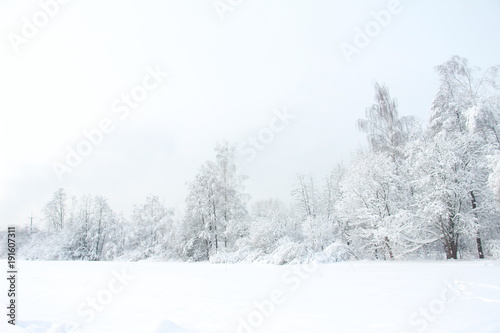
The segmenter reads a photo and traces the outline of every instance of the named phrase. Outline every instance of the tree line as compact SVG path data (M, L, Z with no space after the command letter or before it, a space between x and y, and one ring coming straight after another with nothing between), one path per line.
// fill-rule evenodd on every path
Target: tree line
M499 67L493 66L484 71L469 65L466 59L455 56L435 69L441 82L432 104L430 118L424 127L412 116L400 116L397 100L391 97L388 87L375 83L375 102L366 109L365 118L358 121L358 129L366 134L369 147L355 153L348 165L338 164L324 180L318 181L310 174L298 174L291 188L292 201L288 203L275 199L257 201L250 205L244 186L245 177L238 172L234 146L224 142L216 145L214 160L205 162L189 185L185 213L181 219L174 219L172 210L155 195L148 196L143 204L135 206L131 217L127 218L113 211L102 196L69 196L63 188L56 191L43 210L47 230L20 230L21 254L32 259L87 260L141 260L150 258L185 261L295 263L313 260L328 262L356 259L390 260L403 259L419 259L500 258L500 97L496 80Z

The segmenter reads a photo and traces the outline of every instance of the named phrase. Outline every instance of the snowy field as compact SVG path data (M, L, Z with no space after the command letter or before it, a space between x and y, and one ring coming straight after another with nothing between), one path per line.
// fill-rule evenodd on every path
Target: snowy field
M116 262L51 262L19 261L18 287L19 294L17 326L7 325L4 313L0 332L163 332L364 332L500 332L500 262L487 261L459 262L363 262L294 266L280 266L249 264L227 264L143 262L130 263ZM7 290L6 279L2 279L2 290Z

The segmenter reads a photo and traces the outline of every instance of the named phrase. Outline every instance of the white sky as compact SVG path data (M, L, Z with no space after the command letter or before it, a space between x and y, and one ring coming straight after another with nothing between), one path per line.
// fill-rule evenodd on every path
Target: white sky
M71 0L16 53L8 39L8 33L20 34L24 16L30 20L41 8L37 1L0 1L0 201L0 228L10 224L24 225L31 210L41 223L41 209L57 188L63 187L71 194L100 194L107 197L113 209L128 216L133 205L142 203L148 193L158 194L180 214L187 191L185 183L191 180L202 163L212 158L215 143L223 139L239 144L269 125L275 109L285 107L296 116L251 162L241 158L242 171L249 176L247 191L255 200L278 196L286 201L296 172L312 172L319 181L341 160L347 161L351 153L364 144L364 136L356 131L355 122L373 101L373 82L387 83L393 96L399 100L401 114L413 114L425 121L438 84L433 68L456 54L483 68L500 63L500 2L495 0L475 1L401 0L402 11L348 63L339 48L342 42L353 43L356 26L362 28L373 19L370 12L386 9L390 1L354 1L244 0L221 20L209 0L187 1L122 1ZM75 147L84 137L81 131L96 128L103 118L111 118L116 127L71 174L66 174L60 184L50 165L55 161L64 162L67 146ZM128 118L120 119L111 111L113 102L142 82L147 67L158 66L170 75Z

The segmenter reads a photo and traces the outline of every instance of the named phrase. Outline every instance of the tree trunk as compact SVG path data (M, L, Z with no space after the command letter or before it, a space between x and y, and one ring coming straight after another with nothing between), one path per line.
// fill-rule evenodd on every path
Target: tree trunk
M389 253L390 259L393 260L394 260L394 258L392 250L389 244L389 238L386 236L384 240L385 245Z
M212 200L213 215L214 229L215 248L215 253L218 253L218 239L217 222L217 218L215 202Z
M476 223L478 227L477 231L476 232L476 242L478 254L479 259L484 259L484 254L482 246L482 241L480 236L479 225L478 217L476 212L477 204L476 198L473 191L470 192L471 198L471 202L473 211L476 218Z
M215 220L214 227L215 243L215 253L218 253L218 236L217 227L217 223Z
M458 248L457 243L455 240L449 240L445 242L445 250L447 259L457 259L458 254L457 252Z
M455 225L452 217L450 216L448 219L448 224L449 225L445 226L442 221L441 227L444 237L444 247L446 254L446 259L457 259L458 241L458 236L455 232Z
M210 247L211 245L209 240L206 240L206 252L207 260L210 260Z

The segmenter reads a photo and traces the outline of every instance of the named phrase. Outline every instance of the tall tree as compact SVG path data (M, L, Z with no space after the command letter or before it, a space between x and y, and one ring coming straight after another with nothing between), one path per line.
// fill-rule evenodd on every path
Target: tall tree
M400 185L403 181L397 166L393 159L386 153L361 153L351 164L341 182L341 189L342 197L336 204L336 209L345 230L343 234L348 236L347 243L358 255L364 254L369 257L394 259L416 250L424 244L419 244L420 232L409 211L407 190Z
M331 171L329 175L325 180L324 188L323 193L321 200L321 210L327 220L335 219L335 205L338 200L342 197L342 193L340 185L347 169L341 164L340 164Z
M238 236L239 230L241 229L240 225L247 214L246 203L247 196L244 192L243 182L247 177L238 174L235 158L235 147L230 145L226 141L216 145L215 149L216 155L215 169L216 175L215 175L220 205L220 213L219 217L221 221L221 232L224 243L224 248L227 248Z
M297 209L298 207L299 213L303 219L310 218L314 219L319 215L320 199L317 187L311 174L297 174L294 186L291 193L294 199Z
M184 221L183 231L189 254L199 259L208 259L212 250L216 253L222 248L226 248L235 241L239 234L240 226L247 214L246 205L246 196L243 185L245 177L238 174L234 156L234 148L227 143L222 143L215 146L216 156L216 162L208 161L202 165L193 182L189 183L189 193L186 200L187 210Z
M403 153L402 149L408 141L410 137L410 130L413 125L414 121L413 117L399 117L397 101L391 97L387 86L375 82L375 103L366 110L366 119L359 119L357 124L359 129L367 134L368 142L372 151L376 153L382 152L388 154L394 159L401 157Z
M111 233L114 229L116 221L116 216L108 204L106 199L100 196L91 197L93 196L86 195L74 201L75 216L71 222L67 224L63 231L64 243L62 256L70 259L93 260L98 261L104 259L104 250L107 244L113 237Z
M487 184L488 172L486 158L491 147L499 148L498 133L498 96L490 95L497 87L495 79L499 67L492 67L478 76L479 68L469 66L468 61L464 58L455 56L436 68L441 80L441 84L433 103L429 131L429 135L437 142L452 142L450 149L457 147L461 155L457 157L458 161L454 169L457 177L448 177L450 181L463 181L457 178L461 174L467 174L471 177L465 183L469 186L462 189L463 193L456 194L461 197L468 196L468 205L476 223L475 237L478 257L484 258L481 234L480 211L479 207L489 204L477 202L480 197L487 198L488 188ZM448 210L453 211L453 205ZM456 258L456 253L451 255ZM474 170L473 174L469 170Z
M51 200L44 206L43 212L45 216L45 220L48 224L49 230L56 232L61 231L65 225L68 214L67 209L67 195L64 189L60 187L53 195Z

